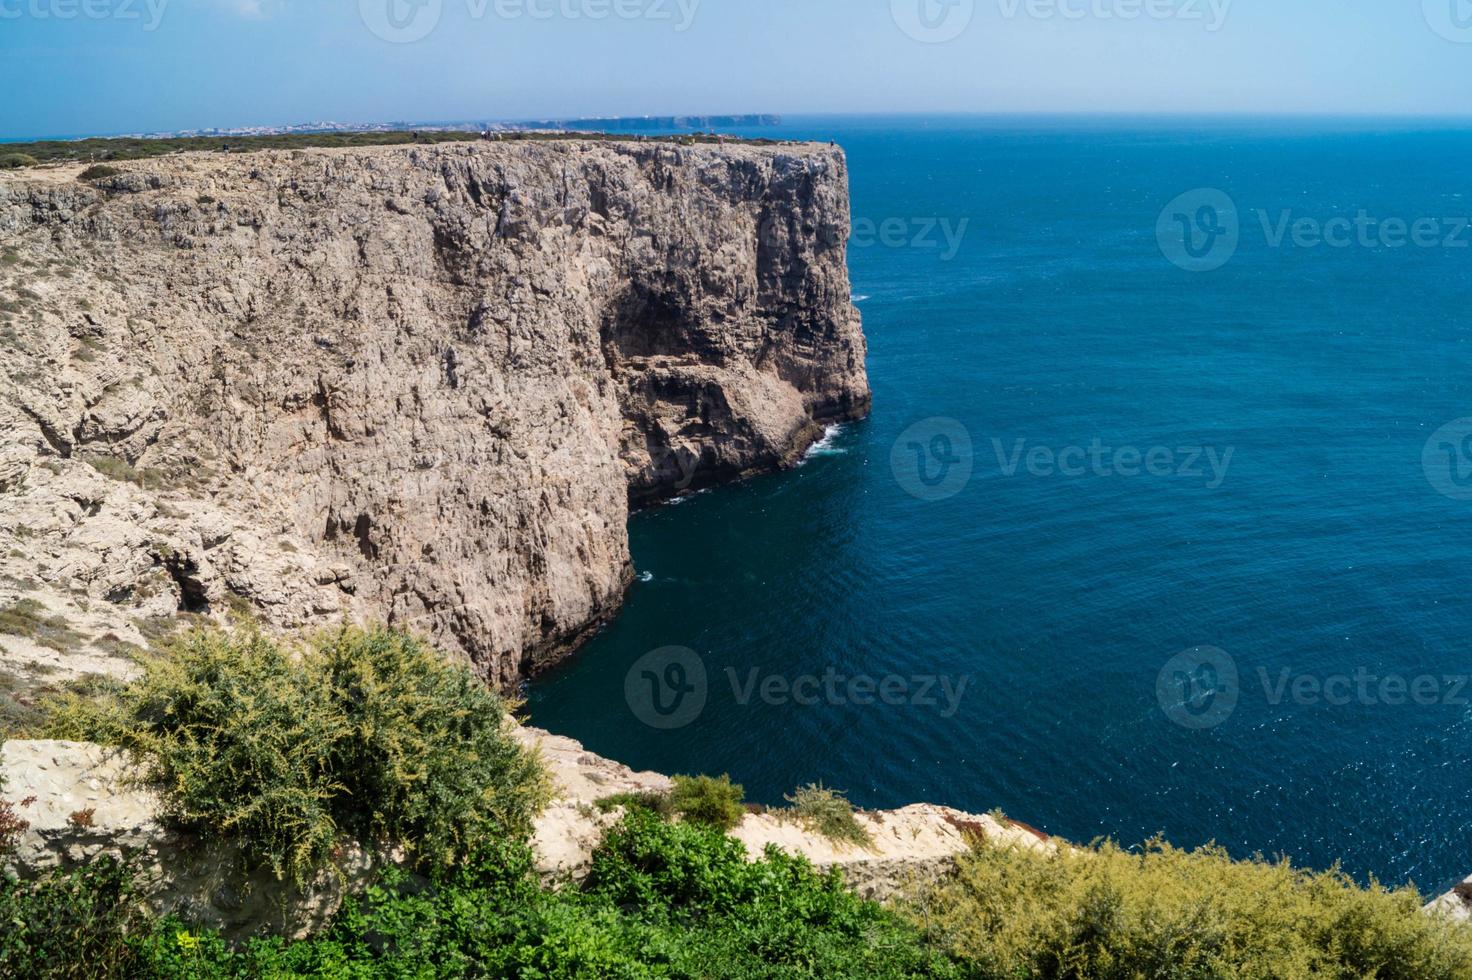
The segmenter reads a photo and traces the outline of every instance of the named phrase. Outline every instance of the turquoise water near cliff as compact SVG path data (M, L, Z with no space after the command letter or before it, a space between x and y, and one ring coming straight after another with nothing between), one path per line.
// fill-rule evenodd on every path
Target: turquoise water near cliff
M1472 870L1472 673L1472 440L1472 427L1439 429L1472 414L1471 132L1431 123L936 119L789 119L781 133L837 140L848 150L858 234L849 263L869 342L874 417L838 432L799 469L639 515L631 527L639 581L622 616L576 660L529 688L530 719L633 766L669 772L729 772L763 803L818 778L874 808L926 800L1008 814L1071 839L1218 841L1238 855L1260 852L1433 890ZM706 673L703 708L681 728L653 727L695 681L679 657L639 661L666 646L695 650ZM852 676L896 677L883 692L846 686ZM1315 225L1339 244L1313 246Z

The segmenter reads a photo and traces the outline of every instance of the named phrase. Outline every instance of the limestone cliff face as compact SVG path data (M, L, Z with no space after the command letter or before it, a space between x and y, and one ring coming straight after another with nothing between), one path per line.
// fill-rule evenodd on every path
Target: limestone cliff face
M635 504L792 461L827 422L858 417L868 408L863 336L846 275L848 204L844 157L829 146L706 146L588 141L196 155L125 164L121 175L83 183L74 167L0 176L0 609L27 598L27 626L0 638L9 668L36 660L74 671L114 669L107 656L157 636L180 611L214 615L241 604L283 629L352 616L384 618L467 654L492 682L510 684L564 653L583 631L616 608L631 574L625 522Z

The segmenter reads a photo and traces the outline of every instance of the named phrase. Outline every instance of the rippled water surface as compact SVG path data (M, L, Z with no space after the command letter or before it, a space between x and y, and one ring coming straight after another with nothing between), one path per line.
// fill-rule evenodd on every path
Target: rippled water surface
M874 417L842 430L799 469L637 516L631 531L640 580L621 618L576 660L530 689L531 719L634 766L669 772L728 772L764 803L817 778L876 808L924 800L1008 814L1074 840L1109 835L1133 844L1159 832L1187 846L1217 840L1238 854L1283 853L1302 863L1437 888L1472 871L1472 688L1472 605L1468 592L1472 537L1472 446L1450 422L1472 415L1472 232L1466 231L1472 134L1447 128L1328 123L810 119L789 121L785 132L837 140L848 150L858 229L849 264L870 342ZM1156 230L1166 203L1200 187L1221 191L1239 211L1240 243L1220 269L1191 273L1173 264ZM1440 234L1396 248L1393 223L1339 248L1272 240L1283 221L1353 219L1433 219ZM690 712L695 667L705 668L704 706L681 728L646 725L652 707ZM1190 195L1164 218L1209 230ZM666 646L698 653L648 658Z

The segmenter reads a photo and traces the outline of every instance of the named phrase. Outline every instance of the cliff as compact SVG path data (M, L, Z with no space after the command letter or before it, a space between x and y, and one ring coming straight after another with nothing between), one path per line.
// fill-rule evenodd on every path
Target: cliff
M488 680L506 687L561 657L617 606L631 576L626 523L632 505L791 462L829 423L868 411L864 340L846 274L847 184L844 156L830 146L689 146L605 141L530 142L178 156L126 164L120 174L83 181L76 166L0 176L0 663L7 671L126 672L129 652L178 626L180 613L216 616L239 607L284 630L353 616L386 620L467 655Z

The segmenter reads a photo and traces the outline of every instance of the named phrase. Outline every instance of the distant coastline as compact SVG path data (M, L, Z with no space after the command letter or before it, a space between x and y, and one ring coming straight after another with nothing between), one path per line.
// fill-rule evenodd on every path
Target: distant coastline
M585 117L528 120L389 121L385 122L349 123L323 120L276 126L266 125L145 132L73 134L17 137L0 136L0 144L60 141L72 142L89 139L146 139L235 138L294 135L389 133L408 131L469 133L548 131L567 132L672 133L709 131L714 129L781 126L782 116L774 114L735 114L731 115L688 115Z

